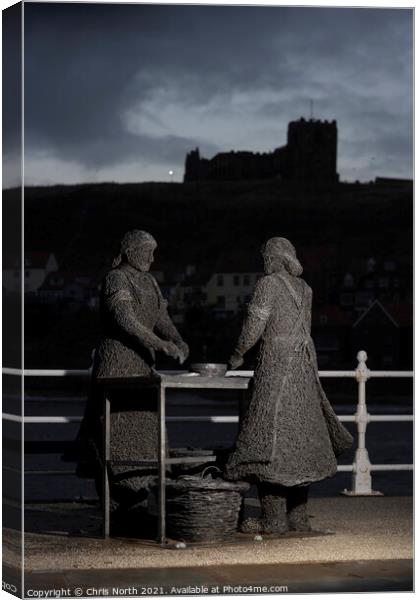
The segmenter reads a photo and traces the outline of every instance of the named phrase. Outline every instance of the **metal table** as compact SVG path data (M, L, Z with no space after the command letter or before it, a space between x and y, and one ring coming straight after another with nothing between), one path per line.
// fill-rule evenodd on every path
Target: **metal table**
M193 373L186 373L170 375L157 373L152 377L131 376L127 377L101 377L97 380L103 387L103 513L103 534L105 538L109 536L110 524L110 494L108 468L111 464L117 466L135 466L156 465L158 469L158 501L159 523L158 538L162 546L166 546L166 492L165 485L166 465L171 464L202 462L202 457L167 458L166 453L166 389L202 389L247 390L249 385L250 377L228 372L224 377L206 377ZM115 390L134 389L141 391L146 388L152 388L156 389L158 400L159 429L158 434L158 458L138 461L110 461L110 409L111 401L110 392Z

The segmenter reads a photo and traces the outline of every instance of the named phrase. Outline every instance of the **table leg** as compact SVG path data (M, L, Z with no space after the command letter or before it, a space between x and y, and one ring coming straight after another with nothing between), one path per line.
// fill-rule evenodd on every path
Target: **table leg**
M110 401L109 397L105 392L104 396L103 415L103 534L104 538L109 537L110 529L110 491L109 486L108 463L110 459Z
M166 408L165 404L166 400L165 395L165 387L161 381L159 388L159 470L159 483L158 496L159 518L159 540L161 545L164 546L166 542L166 489L165 485L166 469Z

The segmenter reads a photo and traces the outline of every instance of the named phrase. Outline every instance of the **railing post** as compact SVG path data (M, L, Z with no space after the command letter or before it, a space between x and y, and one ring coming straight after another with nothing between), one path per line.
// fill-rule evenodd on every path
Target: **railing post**
M345 489L342 493L348 496L373 496L384 495L380 492L372 490L371 465L366 445L366 431L370 416L367 410L366 401L366 383L370 376L370 371L366 365L367 357L367 353L362 350L357 353L358 365L355 371L355 377L358 383L358 403L355 415L355 419L357 423L358 439L358 444L353 464L352 481L352 490Z

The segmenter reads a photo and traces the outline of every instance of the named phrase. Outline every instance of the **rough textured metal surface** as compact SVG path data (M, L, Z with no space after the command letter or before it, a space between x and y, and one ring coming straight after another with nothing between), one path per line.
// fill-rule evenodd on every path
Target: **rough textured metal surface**
M199 475L187 475L179 478L175 481L168 481L166 486L167 494L166 506L167 510L167 533L170 538L185 541L214 541L227 539L233 536L237 529L239 512L241 505L241 494L249 489L249 484L244 482L228 482L218 477L213 479L210 475L203 477Z
M273 484L260 482L258 486L262 513L261 518L250 517L244 520L241 524L240 530L245 533L274 533L281 534L291 531L310 532L311 528L310 520L307 511L308 490L309 486L296 486L286 487Z
M261 344L255 373L252 395L237 438L235 450L228 459L226 474L228 478L280 484L289 487L307 485L335 474L337 469L336 456L352 444L353 438L336 417L320 383L315 348L310 334L311 320L312 290L301 277L302 269L292 244L284 238L272 238L263 247L265 274L256 284L238 342L230 360L232 369L243 364L243 355L261 339ZM299 528L306 521L302 505L292 518Z
M122 241L120 254L114 262L114 266L106 275L102 285L100 306L102 325L102 337L95 354L92 376L91 391L79 437L80 444L79 475L100 477L100 459L102 451L102 432L101 428L102 396L96 380L101 376L152 376L156 352L161 351L183 363L188 354L188 348L168 315L166 302L154 277L148 272L153 260L153 253L157 244L151 235L142 231L135 230L125 235ZM157 457L158 441L158 418L156 397L153 391L143 390L139 392L128 391L113 393L111 407L111 460L138 460ZM146 498L145 490L155 473L144 468L112 467L110 475L111 491L111 509L126 511L135 506L140 507Z

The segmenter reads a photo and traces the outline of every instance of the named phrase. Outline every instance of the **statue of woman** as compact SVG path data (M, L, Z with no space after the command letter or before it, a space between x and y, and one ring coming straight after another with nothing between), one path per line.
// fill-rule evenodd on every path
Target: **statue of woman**
M289 530L309 531L310 526L307 510L308 485L334 475L337 470L336 456L352 445L353 439L337 418L324 392L319 379L315 347L310 335L312 290L300 276L303 270L292 244L285 238L276 237L268 240L262 248L265 274L257 283L251 299L241 333L230 361L231 368L235 369L243 363L243 355L261 339L261 344L254 376L252 395L238 435L235 448L227 461L226 476L232 480L247 480L257 484L262 510L262 519L246 519L240 528L245 532L283 533Z
M112 268L106 275L102 285L100 307L102 326L102 337L95 353L90 394L79 435L79 459L77 472L80 477L95 477L100 496L102 489L102 395L96 379L102 376L152 376L156 352L162 352L182 363L188 355L188 346L182 339L167 313L167 303L163 298L156 280L149 272L157 242L146 231L132 230L123 237L119 255L115 260ZM156 394L151 390L114 392L111 405L111 460L132 461L146 459L156 459L158 454L158 418ZM111 508L111 527L128 528L133 535L137 524L142 531L150 519L145 508L149 485L154 479L157 470L144 467L113 466L109 469Z

